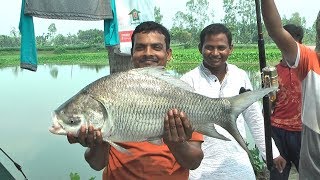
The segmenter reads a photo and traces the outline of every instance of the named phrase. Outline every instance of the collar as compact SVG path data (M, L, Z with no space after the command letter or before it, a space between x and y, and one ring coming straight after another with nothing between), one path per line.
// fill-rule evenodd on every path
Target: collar
M215 76L216 75L212 74L210 70L204 66L203 61L200 65L200 67L199 67L202 72L206 75L209 76L213 76L211 75ZM226 74L228 74L229 70L229 65L226 61Z

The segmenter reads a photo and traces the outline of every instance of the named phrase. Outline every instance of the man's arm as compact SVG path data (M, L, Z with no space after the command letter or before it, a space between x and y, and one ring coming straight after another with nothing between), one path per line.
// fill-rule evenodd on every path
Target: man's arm
M108 163L108 161L110 146L108 143L104 142L102 138L101 131L99 130L94 130L93 126L91 124L88 128L88 133L85 126L82 126L79 132L78 137L75 137L69 134L67 136L68 140L70 144L77 143L81 144L84 147L88 147L84 155L85 159L88 163L92 169L99 171L103 169Z
M87 149L84 155L85 156L85 160L87 161L91 168L97 171L99 171L103 169L104 167L108 165L109 154L110 146L109 144L104 142L105 143L103 143L92 148L87 148Z
M290 66L294 65L297 56L298 48L298 47L295 41L289 33L283 28L280 15L275 4L274 0L262 0L261 3L262 17L263 15L264 22L269 35L273 40L276 44L277 46L280 50L285 61L286 60Z
M193 130L189 121L184 113L174 109L168 112L164 123L164 127L165 131L164 134L164 141L167 145L171 152L174 156L179 164L183 167L189 169L196 169L200 164L203 158L203 152L201 146L202 141L193 141L189 139L192 137Z
M243 113L244 118L252 135L256 145L261 153L261 154L265 160L266 158L266 150L265 141L264 124L264 120L261 111L257 102L247 108ZM271 139L272 141L272 145L273 161L274 165L278 170L281 174L286 164L286 160L281 156L279 151L273 139Z

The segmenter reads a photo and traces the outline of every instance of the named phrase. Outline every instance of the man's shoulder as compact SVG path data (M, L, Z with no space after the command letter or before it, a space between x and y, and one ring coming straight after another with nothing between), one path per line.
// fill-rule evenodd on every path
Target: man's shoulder
M237 73L246 74L246 71L233 64L228 64L228 70L233 73L233 72Z
M200 70L198 65L197 67L189 71L188 71L182 75L181 79L183 79L195 77L195 75L200 73Z

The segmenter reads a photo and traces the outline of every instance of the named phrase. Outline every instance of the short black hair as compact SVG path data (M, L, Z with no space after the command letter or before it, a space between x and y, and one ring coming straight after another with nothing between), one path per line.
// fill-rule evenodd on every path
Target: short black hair
M301 44L302 42L302 40L304 36L304 31L302 27L294 24L287 24L282 27L295 39L295 40Z
M205 39L205 36L208 35L216 35L221 33L225 34L228 40L228 43L230 47L232 44L232 36L231 32L224 24L218 23L214 23L209 25L202 30L200 34L200 42L198 46L200 50L201 49L202 49Z
M156 32L157 32L164 35L165 37L166 49L167 51L170 47L170 35L168 30L162 25L153 21L145 21L138 25L133 32L132 37L131 35L132 49L134 46L134 40L135 34L143 32L143 33Z

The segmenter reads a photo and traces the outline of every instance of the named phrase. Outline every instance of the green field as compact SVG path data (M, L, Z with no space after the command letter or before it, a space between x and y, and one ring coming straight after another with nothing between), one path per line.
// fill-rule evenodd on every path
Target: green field
M173 59L169 62L169 67L177 70L182 73L187 71L195 67L202 61L202 57L198 49L185 49L173 48ZM228 62L236 65L246 70L259 69L259 53L257 48L249 47L242 47L240 48L235 48L231 56L229 57ZM266 59L267 65L273 66L278 63L281 57L281 53L278 49L274 47L269 47L271 48L266 48Z
M50 49L38 50L38 65L46 64L67 65L75 64L84 65L108 65L108 59L107 50L103 49L80 49L72 49L68 50L63 48L64 49ZM200 63L202 59L201 55L197 49L185 49L177 47L173 47L173 57L168 66L170 69L174 69L182 73L187 71L195 67ZM240 46L235 48L232 54L229 58L228 62L237 65L246 70L259 69L259 56L258 49L254 47L248 46ZM17 66L20 64L20 54L19 50L15 49L2 49L0 52L0 67ZM273 46L269 46L271 47L266 47L266 54L267 64L272 66L279 62L281 55L278 49Z

